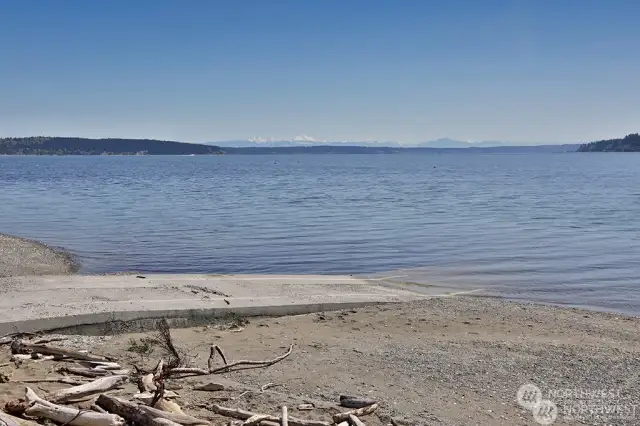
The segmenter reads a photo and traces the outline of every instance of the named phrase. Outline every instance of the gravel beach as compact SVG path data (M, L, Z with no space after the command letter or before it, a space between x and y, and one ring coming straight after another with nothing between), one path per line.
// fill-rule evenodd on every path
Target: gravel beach
M78 266L73 260L71 255L60 250L54 249L39 242L23 238L0 234L0 277L43 275L61 275L73 273L77 270Z
M229 359L268 359L283 353L290 344L294 344L294 353L283 361L267 368L230 373L221 376L185 378L171 381L180 388L176 401L187 413L223 424L222 419L201 406L216 399L219 404L277 415L280 404L292 407L292 416L328 420L333 413L346 410L335 405L341 394L354 394L379 400L378 413L361 418L368 425L387 425L392 417L399 424L430 425L489 425L586 424L635 425L640 423L640 412L634 412L640 403L640 319L621 315L540 305L516 303L490 298L458 296L343 311L274 318L250 318L248 323L236 322L234 329L220 324L172 330L175 345L187 351L191 364L206 367L210 343L220 345ZM119 358L120 364L153 367L160 356L158 352L141 354L132 350L132 344L150 334L72 337L68 344ZM551 424L534 421L533 412L519 405L517 395L523 385L536 385L544 397L557 405L557 416ZM25 362L20 368L4 367L13 380L51 376L52 366L50 362ZM193 391L194 384L223 379L239 382L255 391L247 392L241 388L215 392ZM0 400L15 398L23 392L20 386L0 384ZM294 408L305 402L315 403L316 408L310 411L298 411ZM130 398L135 391L135 384L115 393ZM41 383L41 392L66 386L61 384ZM8 361L9 355L6 347L0 354L0 364ZM259 388L268 383L278 385L262 393Z

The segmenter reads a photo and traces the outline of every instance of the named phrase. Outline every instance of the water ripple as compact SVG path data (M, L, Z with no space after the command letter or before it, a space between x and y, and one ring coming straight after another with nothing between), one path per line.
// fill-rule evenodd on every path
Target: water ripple
M640 157L632 155L566 154L515 155L430 154L420 155L150 157L0 157L0 231L32 238L66 248L79 257L85 273L121 271L231 273L322 273L391 274L400 269L413 281L466 288L484 286L487 291L507 297L620 310L640 315L640 297L637 292L640 269L640 237L636 220L640 212Z

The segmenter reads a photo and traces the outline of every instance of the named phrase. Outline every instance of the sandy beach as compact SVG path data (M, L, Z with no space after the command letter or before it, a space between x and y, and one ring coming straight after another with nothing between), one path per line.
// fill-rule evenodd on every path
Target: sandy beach
M510 302L495 298L454 295L423 300L293 316L214 319L200 326L171 330L176 346L185 351L190 366L206 366L210 344L218 344L231 360L244 359L255 360L273 358L294 344L291 356L267 368L228 373L211 377L192 377L167 381L179 396L174 400L189 414L223 425L229 421L206 409L213 402L262 413L277 414L281 405L292 407L292 417L330 420L332 415L345 409L337 406L340 395L356 395L377 400L380 406L376 413L362 418L367 425L407 424L414 425L483 425L590 424L631 425L640 423L640 376L640 318L615 314L542 305ZM156 347L144 343L153 333L129 333L126 327L108 335L77 335L68 330L58 345L110 356L127 368L153 368L161 354ZM0 249L4 255L0 272L6 276L25 274L38 275L72 273L76 267L69 256L38 243L0 235ZM45 360L13 362L7 343L0 347L0 405L24 396L24 380L63 377L58 370L69 363ZM519 402L518 393L525 385L538 387L542 398L555 403L557 417L536 420L530 408ZM215 393L193 390L194 386L213 380L226 383L226 389ZM40 394L70 386L66 384L46 382L29 384ZM112 393L130 399L137 389L132 383ZM313 410L297 411L299 404L313 404ZM134 277L143 291L147 277ZM93 400L80 402L79 407L88 407ZM206 301L218 296L205 294Z
M38 275L59 275L73 273L78 269L78 265L74 261L71 255L61 250L55 249L39 242L23 238L2 234L0 234L0 277L4 277Z
M555 424L639 424L633 407L640 402L640 319L613 314L509 302L496 299L458 296L351 310L275 318L250 318L248 323L231 325L219 322L206 326L172 330L176 346L186 350L193 365L205 366L210 343L219 344L230 359L266 359L283 353L291 343L295 350L287 359L268 368L225 374L225 378L247 386L214 393L220 404L274 414L283 403L293 407L306 402L316 403L316 409L291 414L303 418L327 419L340 410L335 404L341 394L355 394L377 399L381 406L377 413L363 418L367 425L387 425L392 417L399 423L421 425L536 425L532 413L518 405L517 392L522 385L534 384L559 407ZM118 358L121 364L153 367L159 354L132 352L132 343L149 334L123 334L112 336L71 336L67 344ZM172 381L180 397L174 400L191 414L223 424L221 418L200 406L212 402L212 393L191 390L195 383L207 382L203 376ZM58 364L26 362L20 368L4 367L13 380L53 376ZM573 419L566 417L581 404L588 407L618 406L618 412L611 414L583 412ZM18 397L23 390L14 383L0 384L1 399L8 400ZM67 386L42 382L37 385L42 392ZM134 384L114 393L129 397L135 393ZM9 361L8 348L0 354L0 364ZM260 393L260 387L270 382L276 386ZM615 396L595 394L604 390L616 392Z

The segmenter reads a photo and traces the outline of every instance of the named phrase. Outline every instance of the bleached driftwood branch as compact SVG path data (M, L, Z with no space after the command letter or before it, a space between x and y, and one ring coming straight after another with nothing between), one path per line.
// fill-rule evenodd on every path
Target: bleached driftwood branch
M108 397L104 395L100 395L96 401L96 405L104 410L118 415L122 417L132 424L136 424L140 426L151 426L155 417L140 410L140 405L115 397Z
M14 362L17 361L29 361L33 360L35 362L39 362L43 361L52 360L56 357L52 355L45 356L41 354L35 352L30 354L13 354L10 359Z
M53 342L69 340L65 337L51 337L53 338L49 338L39 339L33 342L33 344L44 344Z
M79 399L92 395L109 391L125 384L128 380L128 376L124 375L119 375L117 376L111 376L100 378L94 381L77 386L60 390L47 396L47 400L53 403L62 403Z
M58 423L70 426L124 426L124 419L117 415L100 413L94 411L82 410L72 407L54 404L43 399L37 396L28 386L26 389L25 396L28 406L24 414L31 417L37 417L46 418Z
M137 423L142 426L151 426L154 419L159 418L163 418L180 424L186 426L205 425L209 425L209 422L184 414L177 414L163 411L158 409L143 405L136 404L132 402L123 399L103 394L97 398L96 404L102 408L112 413L118 414L131 422Z
M256 426L260 424L261 422L266 421L273 420L273 416L261 414L256 414L243 422L241 426Z
M210 354L208 360L208 367L209 371L211 371L215 369L215 367L213 363L215 358L215 353L219 354L224 364L224 366L228 366L228 362L224 354L221 349L218 345L212 345L210 348Z
M352 414L349 414L349 423L353 426L365 426L365 425L359 418Z
M75 367L60 367L57 371L64 374L65 373L77 375L85 377L94 378L115 375L128 375L130 371L126 369L118 370L109 370L97 368Z
M144 375L140 376L139 383L139 388L141 392L145 392L156 391L157 387L154 383L154 374L149 373L149 374Z
M154 396L154 392L143 392L134 395L133 398L138 399L147 404L152 400ZM174 398L179 396L178 394L172 391L165 390L163 397L166 398Z
M81 361L77 363L85 367L93 369L106 370L120 370L123 368L119 364L115 362L99 361Z
M342 413L335 414L333 417L334 423L339 423L348 420L350 415L353 415L358 417L371 414L378 408L378 404L372 404L372 405Z
M35 421L23 419L18 417L13 416L9 414L5 413L0 410L0 424L6 424L6 426L42 426L35 422Z
M19 381L22 383L47 383L45 382L54 383L59 383L72 385L76 386L77 385L81 385L87 383L86 381L74 379L66 377L62 377L58 378L53 378L31 379L23 379Z
M290 345L288 351L282 355L270 360L257 361L253 360L242 360L233 362L220 367L211 369L211 363L209 363L210 369L207 370L198 368L181 367L170 369L168 373L170 375L179 375L183 376L190 375L201 375L218 374L231 371L235 371L254 368L261 368L270 366L283 360L291 354L293 350L293 345ZM214 348L210 349L213 353Z
M207 408L216 413L223 416L246 420L256 416L261 416L261 421L268 421L277 423L281 423L281 418L276 416L267 415L263 415L240 409L236 409L225 407L215 404L207 405ZM288 424L291 426L330 426L330 422L315 420L306 420L288 417Z
M13 354L16 354L28 352L36 352L45 355L51 355L71 358L84 361L109 361L106 357L84 353L61 347L51 346L43 344L33 344L18 340L14 340L11 345L11 350Z
M174 393L169 391L164 391L163 396L159 398L154 402L155 395L151 393L141 394L137 394L134 398L138 399L144 403L160 410L171 413L178 414L185 414L182 410L180 406L176 403L165 398L176 396L178 396Z
M152 423L153 426L182 426L180 424L167 419L161 418L155 418Z

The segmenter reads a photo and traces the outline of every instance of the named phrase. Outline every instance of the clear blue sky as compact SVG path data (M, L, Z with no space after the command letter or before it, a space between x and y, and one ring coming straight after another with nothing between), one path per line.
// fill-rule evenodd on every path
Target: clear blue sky
M329 140L387 140L417 142L445 136L465 140L506 140L518 142L567 142L596 139L640 131L640 1L634 0L248 0L57 0L0 0L0 136L57 135L100 137L149 137L197 142L262 137L288 138L302 134Z

